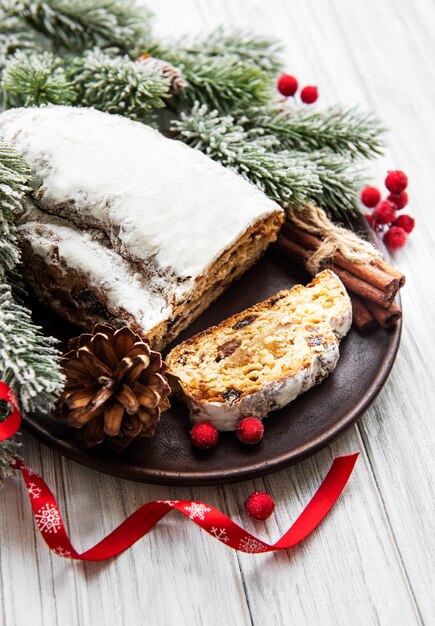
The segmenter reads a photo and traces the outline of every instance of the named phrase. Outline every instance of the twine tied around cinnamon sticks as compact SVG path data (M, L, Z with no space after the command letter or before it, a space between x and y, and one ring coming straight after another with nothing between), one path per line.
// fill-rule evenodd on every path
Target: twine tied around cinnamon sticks
M348 229L337 225L332 222L321 208L309 204L300 208L291 210L289 216L290 221L297 227L321 238L321 243L305 262L307 270L312 274L318 273L324 263L332 258L336 252L340 252L350 263L369 263L375 258L380 256L378 251L368 242L362 239Z
M347 229L332 224L324 212L316 207L310 206L291 211L278 236L276 246L284 254L296 261L302 262L312 276L322 269L328 268L334 271L348 290L352 300L354 324L363 331L376 323L386 328L393 326L401 318L401 311L395 299L398 292L405 282L405 276L381 257L376 248Z

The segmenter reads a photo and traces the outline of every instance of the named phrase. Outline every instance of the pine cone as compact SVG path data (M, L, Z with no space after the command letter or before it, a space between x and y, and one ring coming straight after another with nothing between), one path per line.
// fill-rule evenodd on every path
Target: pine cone
M60 419L64 419L73 427L78 429L79 437L88 447L100 444L107 436L110 446L119 451L123 449L136 437L153 437L161 412L170 407L168 396L170 388L165 376L166 366L159 353L150 349L149 343L126 326L117 330L109 324L96 324L92 334L85 333L70 340L69 351L61 358L61 366L67 380L64 390L58 401L54 414Z
M134 61L139 65L147 67L159 74L168 79L170 84L169 93L174 96L178 95L186 86L186 83L179 69L170 64L169 62L153 57L146 53L144 53Z

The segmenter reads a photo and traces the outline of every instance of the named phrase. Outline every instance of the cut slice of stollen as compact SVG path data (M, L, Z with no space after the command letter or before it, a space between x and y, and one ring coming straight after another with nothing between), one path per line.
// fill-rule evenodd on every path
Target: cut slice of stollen
M339 356L339 341L350 329L352 318L352 310L349 297L339 278L332 271L326 270L317 275L308 286L298 285L231 317L223 322L185 341L174 348L167 357L168 370L189 408L192 422L209 421L219 430L234 430L240 418L250 415L263 419L270 412L281 408L322 380L335 369Z

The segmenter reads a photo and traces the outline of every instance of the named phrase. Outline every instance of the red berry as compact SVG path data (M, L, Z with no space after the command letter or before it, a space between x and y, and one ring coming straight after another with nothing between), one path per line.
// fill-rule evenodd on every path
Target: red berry
M376 187L366 186L361 193L361 201L363 205L369 208L373 208L380 202L381 198L381 193Z
M403 171L398 170L389 171L385 180L385 184L388 190L393 194L399 195L401 193L406 189L408 183L408 179L406 175Z
M216 428L210 423L206 421L195 424L190 431L190 438L193 445L198 448L203 449L208 449L212 447L217 444L218 438L218 432Z
M407 205L408 201L408 195L406 191L404 191L399 194L392 194L392 193L388 195L387 200L388 200L394 204L398 210L402 209Z
M254 492L249 496L245 502L245 509L247 514L252 518L258 520L264 520L271 516L275 508L275 504L271 496L264 492Z
M414 228L415 224L415 221L413 217L406 214L401 214L401 215L397 217L393 223L393 226L396 226L402 228L407 234L411 233Z
M379 224L389 224L393 222L396 216L396 212L395 207L391 202L385 200L380 202L373 212L373 219Z
M306 104L311 104L315 102L318 98L318 92L317 87L313 86L306 86L301 90L301 94L300 94L302 102Z
M298 81L293 75L284 74L277 80L277 87L279 91L282 95L286 97L293 96L296 92L298 88Z
M386 246L392 250L396 250L402 248L405 244L407 239L407 235L404 229L398 226L393 226L384 234L383 240Z
M249 444L256 444L263 438L264 432L264 426L261 420L257 418L253 417L245 417L240 420L237 425L236 434L238 438L242 443Z

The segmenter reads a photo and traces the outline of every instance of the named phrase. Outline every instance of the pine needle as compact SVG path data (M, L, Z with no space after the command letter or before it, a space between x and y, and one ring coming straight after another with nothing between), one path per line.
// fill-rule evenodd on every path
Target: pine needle
M257 66L263 71L275 76L282 70L282 64L279 55L282 50L282 45L276 40L265 37L258 36L248 31L234 30L228 30L222 27L219 27L207 35L203 35L195 38L190 42L183 44L185 52L191 55L197 55L213 57L223 57L229 55L236 57L241 61L245 61Z
M384 129L379 121L371 113L364 113L355 108L345 109L335 106L322 111L312 107L302 107L282 106L278 104L270 104L265 107L251 107L234 114L240 123L247 129L254 129L268 134L272 134L279 140L281 148L307 151L327 148L335 153L357 157L372 158L381 155L383 151L383 139Z
M45 404L51 404L63 387L63 378L59 368L58 361L60 354L54 347L55 340L46 336L31 322L31 312L15 300L8 280L17 281L16 266L20 258L14 221L14 214L21 212L25 194L28 190L27 183L30 172L16 150L11 146L0 140L0 379L10 385L17 397L22 410L29 410ZM16 453L17 442L14 438L6 442L0 442L0 474L6 472L11 455ZM4 403L0 407L0 421L7 415ZM22 292L20 285L18 293Z
M69 76L77 93L81 106L92 106L103 111L120 114L142 122L151 111L164 107L169 96L170 81L155 70L144 65L135 63L126 56L112 56L100 50L96 49L86 53L81 57L76 58L69 69Z
M193 54L182 48L165 48L159 47L154 49L152 54L169 62L180 69L187 84L179 98L180 105L186 107L192 106L196 101L207 105L212 109L216 109L221 113L229 113L237 106L243 108L254 105L264 105L271 99L271 83L270 76L257 65L241 59L236 54L227 54L223 56L208 56L204 54Z
M32 50L36 45L35 36L24 20L16 16L10 16L4 8L0 8L0 71L2 70L8 59L11 56L18 50Z
M182 113L179 120L173 122L172 127L178 134L178 138L189 145L204 152L212 158L233 169L256 185L270 197L283 205L297 206L306 201L312 201L325 208L334 216L341 219L344 215L354 214L357 210L357 194L361 181L362 172L349 158L326 149L313 151L308 153L294 150L283 150L279 141L274 135L265 133L263 129L245 128L231 116L220 116L216 110L210 112L207 106L196 103L189 112Z
M196 103L191 111L181 114L180 120L173 123L173 128L178 134L178 138L192 147L200 150L215 160L232 169L254 184L274 200L283 204L289 203L294 206L301 203L315 193L321 191L319 179L306 155L300 154L292 155L285 151L276 150L276 141L272 136L254 137L241 126L236 124L231 116L219 116L217 111L209 111L206 105Z
M50 38L57 47L64 47L76 53L97 46L115 46L124 51L131 49L141 41L147 42L149 38L148 25L150 14L146 9L137 7L131 0L16 0L14 4L16 14L26 20L29 25Z
M63 60L48 52L34 52L30 53L18 51L9 59L3 71L1 87L4 95L4 109L13 106L40 106L46 104L68 105L73 103L77 97L71 84L66 78L65 73L61 65Z

